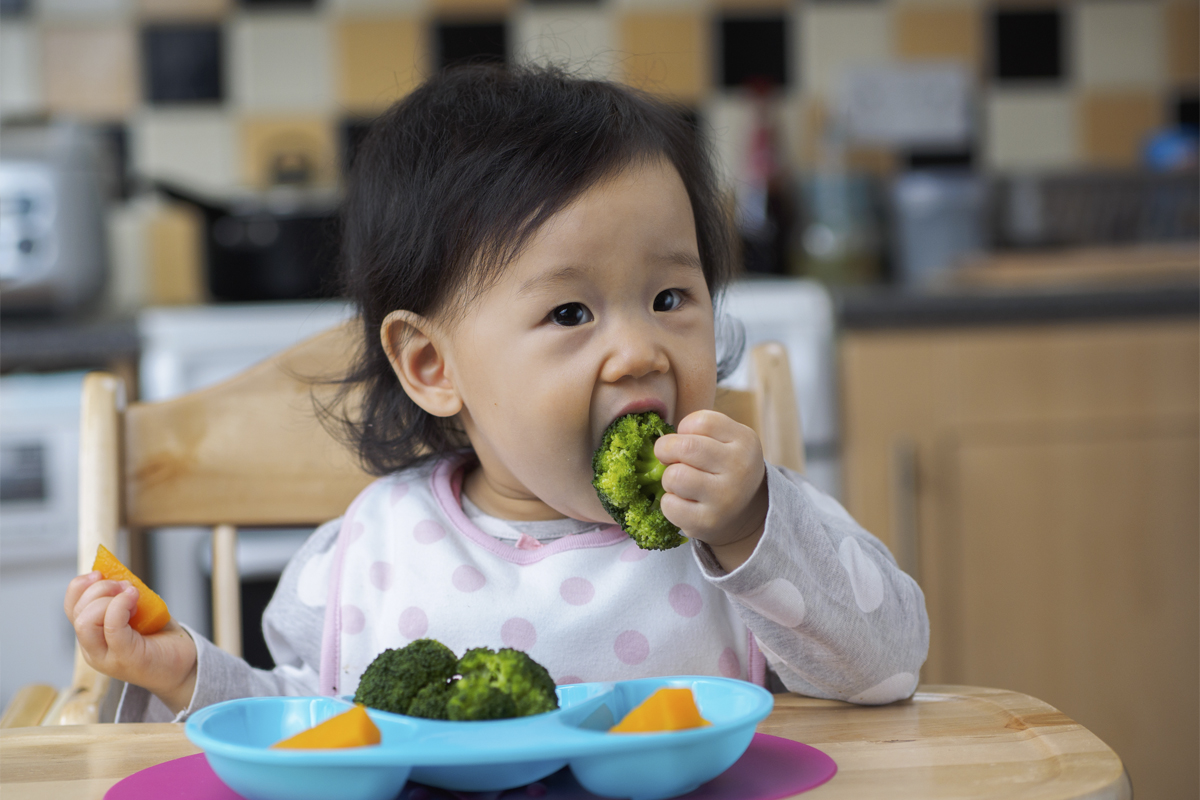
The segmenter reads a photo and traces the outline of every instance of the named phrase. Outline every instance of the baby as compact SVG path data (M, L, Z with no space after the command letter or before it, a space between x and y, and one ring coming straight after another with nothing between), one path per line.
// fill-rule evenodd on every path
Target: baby
M557 682L604 681L670 674L726 675L820 697L881 704L911 695L928 648L928 623L921 591L880 542L798 474L766 464L755 432L713 409L719 371L713 301L732 273L733 253L727 215L702 140L678 110L625 87L535 68L470 67L444 72L428 81L374 123L353 165L344 212L343 261L346 293L358 306L365 345L346 382L362 406L342 421L365 465L379 476L340 518L318 528L289 564L262 621L276 668L257 671L180 624L146 637L128 628L137 590L88 574L71 581L64 603L87 659L96 669L128 683L118 720L180 720L205 705L238 696L352 694L362 673L379 651L432 637L460 653L475 646L518 647L546 666ZM654 453L665 465L661 510L691 541L671 551L642 551L610 520L592 487L591 458L607 426L620 415L654 410L678 430L657 440Z

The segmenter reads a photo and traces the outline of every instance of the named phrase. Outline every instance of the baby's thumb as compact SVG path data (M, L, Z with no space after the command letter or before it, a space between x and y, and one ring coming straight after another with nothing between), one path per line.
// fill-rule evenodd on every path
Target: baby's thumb
M134 586L130 586L114 597L108 606L104 619L105 640L109 648L118 658L126 656L136 648L139 636L128 623L135 611L138 598L138 591Z

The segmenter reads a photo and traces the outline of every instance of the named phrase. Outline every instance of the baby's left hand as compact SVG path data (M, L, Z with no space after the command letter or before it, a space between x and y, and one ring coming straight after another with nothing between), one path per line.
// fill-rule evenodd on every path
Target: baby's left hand
M702 410L691 413L678 423L677 433L662 436L655 442L655 455L667 466L662 478L665 493L660 503L664 515L687 536L707 543L726 569L733 569L747 558L760 537L766 520L768 500L764 455L756 432L717 411ZM742 555L733 567L721 554L731 546Z

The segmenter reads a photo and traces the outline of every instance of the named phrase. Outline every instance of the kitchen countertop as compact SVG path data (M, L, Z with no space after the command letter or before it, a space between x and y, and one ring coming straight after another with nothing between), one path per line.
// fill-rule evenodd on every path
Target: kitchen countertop
M1119 757L1091 732L1047 704L1026 695L1003 690L958 686L922 686L912 699L879 707L861 706L788 694L777 695L775 709L758 727L759 732L801 741L824 752L835 760L839 771L829 782L801 795L806 800L857 800L870 797L937 799L946 798L1129 800L1133 792ZM13 728L0 731L0 792L6 800L100 799L120 779L153 765L199 752L186 738L182 723Z
M131 319L104 319L82 320L56 319L18 319L4 319L0 326L0 370L6 373L19 370L44 371L107 367L115 362L136 360L140 347L136 322Z

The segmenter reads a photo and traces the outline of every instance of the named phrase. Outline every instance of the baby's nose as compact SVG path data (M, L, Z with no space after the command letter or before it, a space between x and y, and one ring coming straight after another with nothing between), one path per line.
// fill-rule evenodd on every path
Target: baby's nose
M651 332L634 328L628 328L615 338L609 355L605 363L602 377L609 382L615 382L625 378L640 378L653 373L666 373L669 368L669 361L665 350Z

